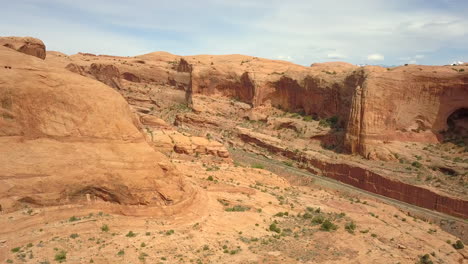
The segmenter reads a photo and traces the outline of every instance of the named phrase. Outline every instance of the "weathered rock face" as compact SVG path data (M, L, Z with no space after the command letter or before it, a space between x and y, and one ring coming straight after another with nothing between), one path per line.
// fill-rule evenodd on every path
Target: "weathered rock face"
M166 153L176 152L180 154L197 155L210 155L222 158L229 158L229 153L222 143L201 137L186 135L178 132L162 120L149 115L142 115L140 119L146 130L148 141L159 151Z
M99 81L113 88L117 89L121 89L120 80L121 76L118 68L110 64L106 64L92 63L89 67L85 66L80 66L74 63L70 63L65 67L70 71L81 75L90 77ZM123 79L129 80L135 82L139 82L139 78L135 76L130 73L126 73L122 74Z
M460 109L468 108L468 73L458 73L447 67L409 66L394 69L390 71L379 67L371 67L360 70L365 77L363 81L358 82L353 96L346 137L347 148L352 152L361 154L367 158L388 160L393 158L392 154L385 150L383 143L391 141L436 142L443 138L441 132L448 129L448 119L451 114ZM467 116L460 116L457 120L465 120Z
M369 159L391 160L395 157L385 146L384 142L401 141L438 142L444 138L440 132L449 129L447 122L451 114L460 109L467 108L468 97L467 86L468 71L453 71L453 67L411 66L388 69L380 67L359 67L345 63L320 63L306 67L282 61L276 61L240 55L210 56L206 55L182 57L162 52L156 52L133 58L98 56L91 61L85 55L75 55L70 57L75 65L69 65L68 69L86 76L91 76L115 88L122 87L119 78L133 82L154 83L173 86L187 92L186 102L191 105L192 94L217 95L226 96L249 104L254 107L270 104L290 112L297 112L319 118L328 118L335 117L338 121L337 128L346 129L346 136L337 141L345 143L345 149L352 153L358 153ZM466 66L455 66L461 68Z
M317 157L315 153L311 155L307 153L301 153L282 147L279 139L253 132L247 129L238 128L239 136L244 142L256 145L269 150L270 153L276 153L302 163L304 167L313 173L320 174L359 188L371 192L425 208L441 212L461 218L468 218L468 201L451 197L437 193L431 190L392 179L390 177L381 175L368 169L349 163L338 163L325 157Z
M46 59L46 48L44 44L41 40L35 38L29 37L0 37L0 46L7 47L26 54L34 56L42 59Z
M139 205L160 206L180 203L190 197L190 187L185 185L164 155L153 150L146 142L138 127L138 122L125 101L120 94L100 82L74 74L66 70L48 66L46 62L17 52L5 47L0 47L1 63L9 66L0 68L0 150L0 200L3 210L14 210L21 202L33 205L53 205L74 202L86 202L88 198L106 201L122 205Z

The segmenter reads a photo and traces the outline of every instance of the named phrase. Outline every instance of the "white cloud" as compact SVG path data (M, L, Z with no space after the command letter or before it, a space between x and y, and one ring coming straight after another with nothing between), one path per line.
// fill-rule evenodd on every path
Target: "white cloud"
M329 53L328 55L327 53L327 58L332 59L344 59L348 57L344 55L339 53Z
M384 59L384 55L376 53L375 54L371 54L367 56L367 60L372 61L383 61Z
M290 56L278 55L280 56L277 56L278 59L283 60L291 61L292 59L292 57Z
M314 62L341 59L357 64L378 61L387 64L402 63L397 58L408 57L405 62L415 60L433 63L438 54L439 63L457 59L468 60L468 20L462 0L451 9L430 7L430 3L424 5L408 0L357 0L353 1L331 0L327 1L307 0L297 0L290 2L275 0L238 1L216 0L183 1L149 0L127 1L123 0L24 0L6 2L2 7L2 22L0 26L0 35L32 35L43 39L48 47L68 53L82 51L128 55L161 50L183 55L194 54L227 54L238 53L276 59L280 53L282 58L306 65ZM369 57L366 61L369 51L377 51L386 57ZM450 52L454 52L453 56L446 56ZM346 23L339 23L344 17Z

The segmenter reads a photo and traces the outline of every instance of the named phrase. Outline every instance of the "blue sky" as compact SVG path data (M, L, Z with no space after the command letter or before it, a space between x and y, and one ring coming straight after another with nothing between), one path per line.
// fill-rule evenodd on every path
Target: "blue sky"
M137 0L133 1L113 0L25 0L7 1L1 0L0 22L0 36L32 36L42 39L49 50L55 50L70 54L82 52L128 56L138 55L155 51L166 51L181 55L210 54L243 54L268 58L288 60L299 64L308 65L315 62L334 61L345 61L357 64L375 64L398 65L406 63L431 64L446 64L455 61L468 61L468 0L280 0L186 0Z

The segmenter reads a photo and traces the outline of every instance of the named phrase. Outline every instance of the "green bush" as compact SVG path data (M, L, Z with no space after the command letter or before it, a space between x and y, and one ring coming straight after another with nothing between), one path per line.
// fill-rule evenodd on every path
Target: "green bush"
M290 214L287 212L280 212L274 215L276 217L280 217L287 216Z
M80 218L73 216L69 218L69 222L72 222L82 220Z
M66 256L67 252L63 250L62 250L56 254L54 258L56 262L57 260L60 263L66 261Z
M325 220L322 224L320 228L320 230L325 231L329 231L327 232L337 230L338 227L329 220L327 220L329 219Z
M463 249L464 247L464 245L462 241L461 240L457 240L452 246L456 249L458 250L459 249Z
M314 217L313 218L311 222L314 226L315 225L322 224L324 221L325 220L323 216L319 215Z
M301 216L305 219L311 219L312 218L312 214L311 214L307 212L303 214L305 215Z
M109 230L109 228L107 224L105 224L101 226L101 230L104 232L108 232Z
M11 248L11 252L16 253L20 251L21 247L16 247L12 249Z
M276 223L272 223L269 227L269 230L277 233L281 233L281 229L278 227L277 227Z
M117 254L119 256L123 256L125 254L124 250L120 250Z
M415 162L411 162L413 163L411 164L413 167L420 168L422 167L422 164L417 161L413 161Z
M350 222L345 225L345 230L348 231L348 232L353 234L355 229L356 229L356 226L354 222Z
M136 237L137 234L132 231L129 231L126 235L126 237Z
M433 264L433 262L434 261L430 260L430 255L428 254L424 254L426 255L421 256L419 262L417 263L422 264Z

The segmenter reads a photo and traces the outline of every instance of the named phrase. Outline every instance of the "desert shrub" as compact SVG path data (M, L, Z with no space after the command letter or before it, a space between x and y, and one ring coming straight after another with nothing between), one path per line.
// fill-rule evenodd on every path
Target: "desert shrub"
M70 235L70 238L74 239L78 237L79 237L79 235L75 233L74 233Z
M136 237L137 234L132 231L129 231L126 235L126 237Z
M122 256L126 253L125 252L124 250L120 250L117 254L118 256Z
M314 217L313 218L311 222L314 226L315 225L322 224L324 221L325 220L323 216L319 215Z
M345 230L349 232L350 233L354 233L354 231L356 228L356 226L354 222L350 222L345 225Z
M320 230L325 231L332 231L337 230L338 226L333 223L329 220L327 220L329 219L325 220L322 224L320 228Z
M11 248L11 252L16 253L20 251L21 247L16 247L12 249Z
M287 212L279 212L273 216L278 217L288 216L290 214Z
M422 164L417 161L413 161L415 162L411 162L413 163L411 164L413 167L420 168L422 167Z
M101 230L104 232L108 232L109 230L109 228L107 224L105 224L101 226Z
M311 214L308 212L304 213L304 215L302 217L305 219L311 219L313 217L312 214Z
M73 216L69 218L69 222L79 221L80 219L80 218Z
M55 261L59 262L60 263L64 262L65 260L66 262L66 256L67 252L63 250L59 251L61 252L56 253L55 258L54 256Z
M430 255L428 254L424 254L426 255L421 256L419 262L417 263L422 264L433 264L433 262L430 258Z
M281 233L281 228L280 228L275 224L277 223L273 223L269 226L269 230L273 232L280 233Z
M462 241L461 240L457 240L452 246L456 249L458 250L459 249L463 249L464 247L464 245Z

